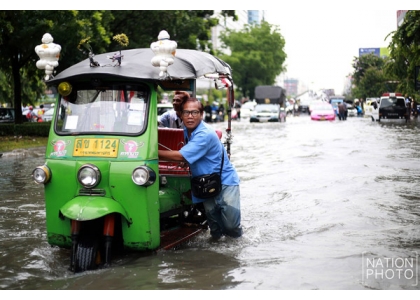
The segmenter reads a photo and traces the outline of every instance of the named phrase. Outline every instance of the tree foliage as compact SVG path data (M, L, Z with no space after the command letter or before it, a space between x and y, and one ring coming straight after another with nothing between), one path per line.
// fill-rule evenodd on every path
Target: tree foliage
M391 42L389 46L391 62L386 67L387 72L394 74L398 78L399 82L397 90L405 94L414 95L415 93L414 81L415 73L415 67L420 65L420 11L416 10L409 10L406 14L403 22L393 34Z
M145 48L150 47L150 44L156 40L161 30L166 30L170 35L171 40L176 41L179 49L192 49L212 52L211 37L211 28L218 24L218 17L213 17L214 11L210 10L189 10L169 11L150 10L146 11L111 11L115 19L111 25L112 34L116 34L124 32L130 39L130 48ZM236 18L234 11L221 11L222 16Z
M96 39L103 48L109 43L105 18L110 13L94 11L0 11L0 25L2 29L0 37L0 69L3 76L0 76L1 84L11 88L1 94L8 99L13 97L14 101L16 120L17 124L22 122L21 104L32 104L43 93L45 86L41 80L40 72L35 65L38 58L34 50L37 44L41 44L43 33L50 33L54 39L54 43L63 45L58 69L66 67L81 59L82 55L76 46L81 38L88 35L95 35Z
M353 61L353 65L354 70L353 77L354 88L352 90L352 95L357 98L378 97L383 93L392 89L390 81L392 77L384 72L384 67L387 63L388 59L375 56L374 54L368 54L360 57L355 57Z
M285 41L278 26L274 26L264 21L259 25L257 24L247 25L240 31L227 30L221 33L222 46L226 52L230 51L231 55L225 54L220 54L219 57L227 62L232 68L235 85L244 96L254 97L254 90L257 85L273 85L277 76L285 70L284 63L287 55L284 51Z
M177 41L180 48L205 50L210 52L211 46L210 38L211 34L211 28L218 23L218 19L212 16L214 12L209 10L195 11L75 11L68 10L52 11L10 11L0 11L0 54L0 103L9 102L14 104L17 123L22 123L21 104L34 104L44 92L45 86L41 79L44 75L42 70L37 69L35 64L38 58L34 50L36 46L42 43L42 37L44 33L50 33L54 39L54 43L61 45L61 52L58 66L54 72L60 72L66 68L88 57L88 50L78 47L81 40L89 39L89 44L94 54L121 50L121 45L113 37L120 34L126 34L130 42L128 48L149 47L152 42L156 41L158 35L161 30L167 30L173 40ZM236 18L234 11L221 11L222 16Z

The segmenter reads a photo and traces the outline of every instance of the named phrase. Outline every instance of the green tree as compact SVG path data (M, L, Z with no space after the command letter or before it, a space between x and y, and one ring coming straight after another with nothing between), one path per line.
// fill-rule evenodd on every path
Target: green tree
M383 93L392 89L390 81L394 81L395 78L385 72L383 67L388 63L388 59L375 56L374 54L369 54L359 57L355 57L352 65L354 69L353 76L353 82L354 86L352 89L352 95L357 98L378 97Z
M171 40L176 41L179 49L192 49L212 52L211 37L211 28L217 25L219 21L213 10L179 10L169 11L149 10L145 11L135 10L133 11L111 11L115 19L111 25L111 31L115 34L123 32L130 38L130 48L148 48L152 42L155 42L161 30L165 30L169 33ZM221 11L221 17L232 17L235 21L237 17L232 9L227 11Z
M227 30L221 34L222 47L231 52L231 54L220 54L219 57L227 62L232 68L233 75L235 84L244 97L254 98L254 91L256 86L261 85L273 85L277 76L285 70L284 63L287 55L284 51L285 41L278 26L274 26L264 21L259 25L257 24L247 25L240 31Z
M104 46L111 41L106 34L108 29L104 26L106 17L109 13L103 13L95 11L0 11L0 26L2 30L0 37L0 69L3 75L0 76L1 84L10 87L14 100L16 123L22 123L21 106L23 102L33 104L44 91L45 86L41 80L41 71L37 69L35 64L38 58L34 50L37 45L42 44L41 40L44 33L50 33L54 39L54 43L63 45L61 53L62 60L57 69L64 68L79 60L83 55L77 48L80 39L89 35L94 35L98 44ZM10 95L10 91L3 93Z
M412 95L416 94L414 85L415 67L420 65L420 10L409 10L406 14L403 22L393 34L391 42L389 46L391 62L386 67L387 72L390 73L395 74L399 81L397 88L401 93Z
M124 33L129 37L129 48L150 47L151 42L156 41L158 35L161 30L167 30L173 40L177 41L179 48L196 49L210 51L211 47L210 36L212 27L217 24L218 19L212 16L214 11L72 11L0 11L0 27L2 31L0 35L0 74L0 100L7 101L13 99L18 124L22 122L20 108L22 103L27 104L33 104L43 94L45 86L42 80L44 71L37 69L35 64L38 58L34 50L37 45L41 44L41 40L44 33L50 33L54 39L54 43L61 45L60 63L54 72L58 73L77 62L87 58L88 50L78 47L82 40L89 39L89 44L94 54L121 50L121 46L112 39L113 36ZM236 18L234 11L221 11L222 16Z

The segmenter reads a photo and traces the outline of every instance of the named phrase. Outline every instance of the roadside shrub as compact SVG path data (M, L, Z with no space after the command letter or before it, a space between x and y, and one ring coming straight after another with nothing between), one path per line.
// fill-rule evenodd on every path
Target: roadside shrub
M51 122L41 122L37 123L30 123L16 124L10 123L4 124L0 124L0 135L5 136L41 136L48 137L51 124Z

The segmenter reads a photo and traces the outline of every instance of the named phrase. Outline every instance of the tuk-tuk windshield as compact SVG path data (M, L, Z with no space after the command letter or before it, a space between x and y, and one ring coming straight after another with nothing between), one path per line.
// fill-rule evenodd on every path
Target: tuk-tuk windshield
M58 134L90 134L99 132L102 134L125 134L129 135L141 133L146 128L149 95L148 91L145 87L119 86L114 89L79 89L73 92L67 97L61 97L60 110L56 117L56 125L55 129Z

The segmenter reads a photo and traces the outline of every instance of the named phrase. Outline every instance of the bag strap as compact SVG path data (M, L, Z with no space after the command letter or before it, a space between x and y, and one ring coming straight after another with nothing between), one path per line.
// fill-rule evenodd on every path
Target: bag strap
M220 171L220 180L222 176L221 177L222 173L223 166L224 160L224 150L223 152L224 148L222 144L221 146L222 148L222 159Z

